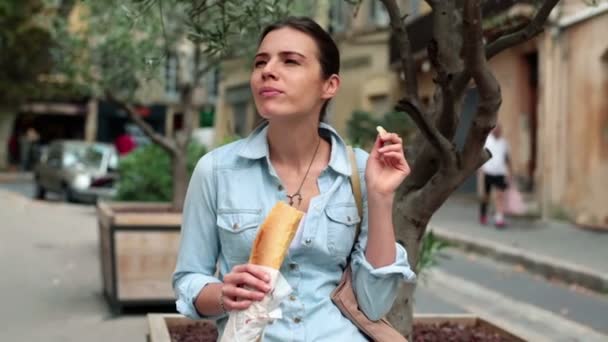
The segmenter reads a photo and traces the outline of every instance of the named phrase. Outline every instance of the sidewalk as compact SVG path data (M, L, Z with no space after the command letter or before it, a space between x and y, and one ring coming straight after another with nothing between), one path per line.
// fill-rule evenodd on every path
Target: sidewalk
M21 194L0 189L0 225L3 235L0 241L0 268L2 276L0 283L0 297L2 301L0 308L0 341L37 341L66 342L87 341L94 342L117 341L144 341L147 327L144 315L113 316L101 293L101 275L98 257L97 225L94 207L49 201L34 201Z
M444 204L431 220L430 227L438 236L467 249L494 257L503 261L521 264L531 271L542 274L547 277L581 285L600 292L608 292L608 232L600 232L581 229L571 224L559 222L512 218L507 228L499 230L492 225L483 226L478 223L478 203L470 198L453 197Z
M34 178L31 172L0 172L0 183L8 183L25 182L30 181Z
M100 342L111 341L144 341L148 328L144 308L138 312L114 316L101 293L102 289L96 214L93 206L69 204L55 201L43 201L33 200L15 187L4 189L0 187L0 225L3 235L0 241L0 270L2 277L0 284L0 318L1 322L0 341ZM439 297L423 285L416 291L415 308L417 313L451 314L468 312L462 308Z

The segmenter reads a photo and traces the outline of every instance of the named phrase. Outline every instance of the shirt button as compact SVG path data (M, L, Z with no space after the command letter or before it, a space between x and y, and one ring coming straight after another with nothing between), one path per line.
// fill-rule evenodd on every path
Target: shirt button
M297 269L298 266L296 265L298 264L292 263L290 264L289 265L290 270L292 270L292 271Z
M295 295L290 295L289 298L291 301L296 301L296 299L297 299Z
M283 190L283 186L282 185L278 185L278 187L277 187L279 191L282 191Z
M312 241L309 237L308 239L305 240L305 244L308 245L310 245Z
M292 320L297 324L299 324L301 322L301 318L300 317L296 317Z
M239 224L238 223L234 223L232 227L234 230L238 229L239 228Z
M349 216L347 216L347 221L350 222L351 222L351 217Z

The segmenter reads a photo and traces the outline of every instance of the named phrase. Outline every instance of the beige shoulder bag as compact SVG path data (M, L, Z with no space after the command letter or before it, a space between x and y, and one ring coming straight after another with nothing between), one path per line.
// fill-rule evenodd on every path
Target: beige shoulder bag
M383 342L395 342L403 341L407 342L406 338L402 335L384 318L377 321L371 321L367 317L359 308L352 284L352 273L349 256L347 262L347 266L338 285L331 295L332 300L342 313L346 317L352 322L369 338L374 341ZM351 146L348 146L348 150L352 172L350 180L361 221L363 220L361 185L355 155ZM357 226L353 248L351 250L351 255L357 242L361 228L361 222Z

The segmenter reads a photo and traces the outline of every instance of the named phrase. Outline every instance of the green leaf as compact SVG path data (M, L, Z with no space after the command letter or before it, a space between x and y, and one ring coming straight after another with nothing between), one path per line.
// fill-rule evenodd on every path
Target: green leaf
M119 168L120 180L118 184L118 189L117 200L124 201L141 201L145 202L156 201L171 201L172 197L172 180L170 158L167 152L158 146L153 144L138 148L128 155L122 158L119 164ZM190 175L198 161L206 152L205 148L192 142L188 149L188 174Z

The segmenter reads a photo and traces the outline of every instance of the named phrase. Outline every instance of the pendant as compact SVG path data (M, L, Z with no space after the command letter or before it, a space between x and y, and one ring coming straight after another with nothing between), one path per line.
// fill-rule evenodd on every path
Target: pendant
M298 201L297 206L299 206L300 205L302 201L302 197L300 193L298 192L292 195L286 195L289 199L289 205L292 206L293 206L294 202L294 198L298 197L297 198Z

